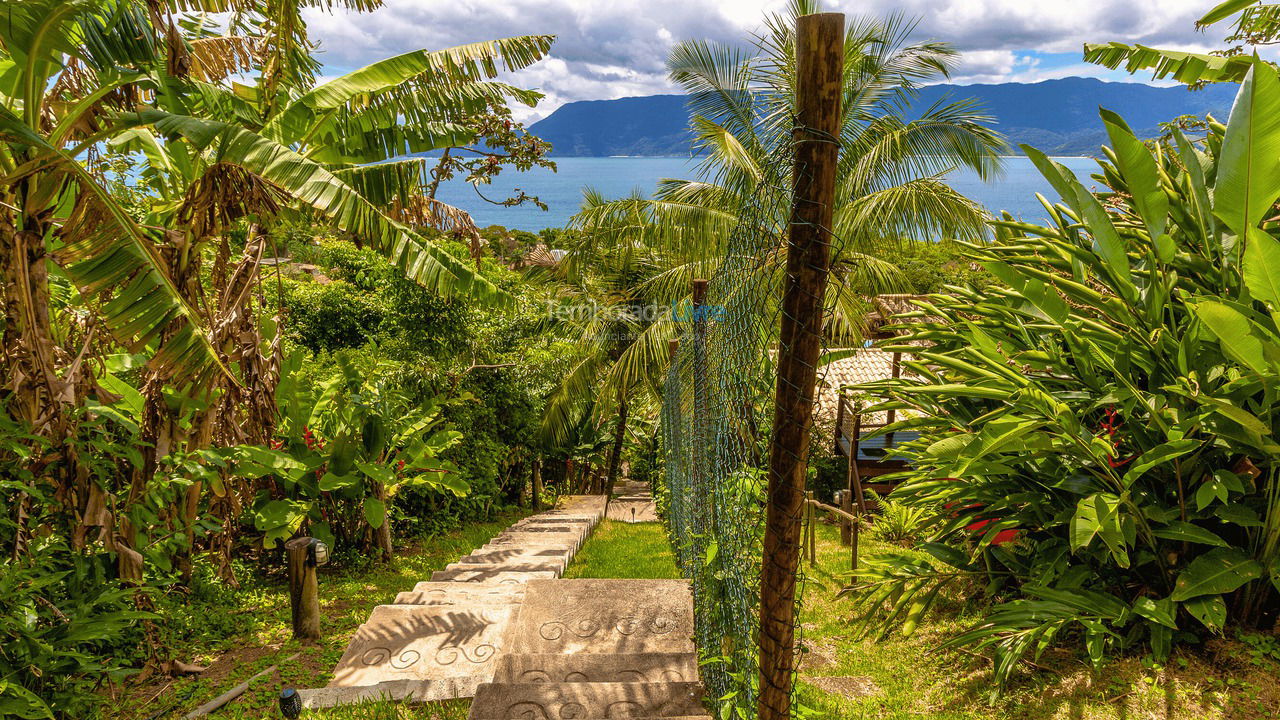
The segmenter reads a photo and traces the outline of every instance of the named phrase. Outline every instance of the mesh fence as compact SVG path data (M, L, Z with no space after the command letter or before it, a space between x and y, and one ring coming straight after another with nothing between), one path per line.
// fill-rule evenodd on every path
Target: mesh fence
M781 179L776 187L760 188L727 241L717 270L710 275L704 305L680 310L682 332L666 378L661 419L665 484L665 517L679 568L692 583L695 603L696 640L703 663L702 675L710 696L720 704L720 717L755 717L760 688L757 640L759 630L760 584L771 427L773 420L780 308L778 300L784 280L790 180Z

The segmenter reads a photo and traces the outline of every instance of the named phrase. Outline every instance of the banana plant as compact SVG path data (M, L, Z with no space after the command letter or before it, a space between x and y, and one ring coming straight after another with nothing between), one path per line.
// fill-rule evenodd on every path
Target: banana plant
M1131 45L1119 42L1085 43L1083 60L1115 70L1122 67L1131 74L1149 71L1155 79L1171 79L1193 86L1218 82L1240 82L1252 67L1252 59L1237 46L1224 52L1202 53L1154 48L1138 44ZM1224 42L1255 46L1273 44L1280 36L1280 5L1250 0L1225 0L1212 8L1195 23L1200 30L1232 18L1232 33Z
M446 426L441 417L444 401L417 402L387 380L391 366L360 367L341 355L332 376L319 383L314 391L303 390L291 379L280 390L282 420L274 447L251 449L253 467L279 471L285 497L261 496L254 510L255 523L268 547L295 534L306 520L310 533L338 545L362 543L372 530L373 544L387 561L393 553L389 502L404 488L419 487L463 497L470 489L454 463L441 456L460 441L463 434Z
M1119 116L1103 110L1101 118L1111 142L1094 180L1106 189L1095 194L1069 170L1028 146L1027 153L1063 201L1054 205L1043 199L1048 224L998 220L995 244L970 247L970 255L1004 283L983 294L957 287L924 303L906 343L890 347L913 355L915 377L863 386L906 417L885 431L916 430L921 436L905 450L911 466L891 499L929 512L932 536L916 556L890 552L870 559L847 594L864 608L863 626L911 631L946 588L982 588L999 600L981 621L946 644L995 651L995 678L1004 683L1024 659L1064 640L1080 641L1091 662L1124 648L1146 646L1162 660L1176 643L1267 621L1280 611L1280 338L1280 226L1275 218L1280 188L1280 81L1273 65L1253 59L1225 125L1209 117L1205 137L1191 139L1178 129L1154 144L1141 142ZM1004 531L1017 531L1017 543L995 544Z

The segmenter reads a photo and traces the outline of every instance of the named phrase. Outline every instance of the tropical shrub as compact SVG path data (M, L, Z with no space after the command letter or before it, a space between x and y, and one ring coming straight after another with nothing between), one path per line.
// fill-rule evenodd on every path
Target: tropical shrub
M976 581L1004 601L949 644L994 649L996 678L1006 681L1022 656L1038 654L1056 641L1079 640L1095 664L1109 652L1146 647L1163 659L1175 643L1236 626L1266 625L1280 614L1280 445L1275 440L1280 423L1280 244L1274 206L1280 193L1280 82L1272 65L1254 62L1225 126L1210 119L1205 138L1191 139L1175 128L1166 142L1144 145L1114 113L1101 113L1112 144L1093 179L1105 189L1093 194L1070 171L1031 148L1025 150L1064 201L1046 208L1047 225L1000 220L994 245L970 247L970 256L1005 284L982 293L960 290L930 297L908 337L928 346L901 345L916 376L867 387L912 414L891 429L917 429L922 437L908 448L913 468L890 499L931 513L940 523L933 541L920 546L932 561L891 553L869 563L852 593L872 617L880 607L911 629L944 585ZM1016 528L1019 541L996 546L996 535Z
M928 508L915 506L878 496L869 490L868 495L875 503L876 512L872 518L869 533L872 538L891 544L911 546L925 533L931 519L931 514Z
M306 521L308 532L322 539L348 547L377 548L388 559L392 553L387 501L404 487L422 486L464 495L469 487L458 478L455 465L439 456L463 436L440 421L440 402L415 402L388 378L385 365L358 365L340 353L332 375L316 388L289 387L282 382L280 436L274 451L264 448L239 448L251 465L267 465L279 482L260 491L254 509L254 522L269 546L293 536Z

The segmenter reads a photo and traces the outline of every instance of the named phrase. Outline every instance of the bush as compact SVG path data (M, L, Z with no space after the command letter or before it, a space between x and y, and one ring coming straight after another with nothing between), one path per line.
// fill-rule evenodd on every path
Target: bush
M1227 127L1210 122L1208 137L1196 144L1177 131L1154 153L1113 114L1102 113L1113 146L1095 179L1109 188L1096 197L1064 167L1029 148L1029 156L1066 202L1050 209L1051 225L1039 227L1004 218L994 243L969 252L1007 287L956 296L934 296L924 309L938 321L924 323L912 334L918 377L868 386L917 416L903 423L923 433L908 453L914 469L891 498L945 519L938 542L921 546L935 561L890 555L868 564L859 598L872 611L883 604L912 624L942 586L971 577L1004 597L981 622L949 643L996 651L996 677L1004 682L1024 655L1037 654L1056 640L1078 639L1095 665L1109 652L1146 646L1162 661L1174 644L1235 626L1270 625L1280 610L1280 492L1275 469L1280 462L1280 326L1280 252L1274 206L1280 194L1280 166L1263 150L1280 141L1280 130L1262 122L1280 102L1280 83L1273 68L1256 60ZM1017 528L1020 542L995 546L996 535Z
M876 496L874 492L868 490L868 498L876 503L876 511L870 526L870 537L884 542L908 547L918 542L929 524L930 514L928 509Z
M135 591L116 585L108 554L84 555L72 552L54 537L35 541L24 558L0 564L0 634L4 639L0 659L0 718L96 717L102 701L94 694L110 675L120 680L133 643L121 636L139 620L156 616L136 611L131 599Z

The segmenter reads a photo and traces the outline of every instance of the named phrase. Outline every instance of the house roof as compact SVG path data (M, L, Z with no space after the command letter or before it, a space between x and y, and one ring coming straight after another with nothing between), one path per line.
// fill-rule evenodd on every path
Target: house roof
M834 421L838 411L838 400L841 388L894 377L894 354L874 347L864 347L853 349L828 351L835 353L852 352L847 356L833 361L819 369L819 380L816 391L815 415L829 422ZM883 422L882 412L867 417L868 422ZM913 373L899 365L899 376L912 377Z

